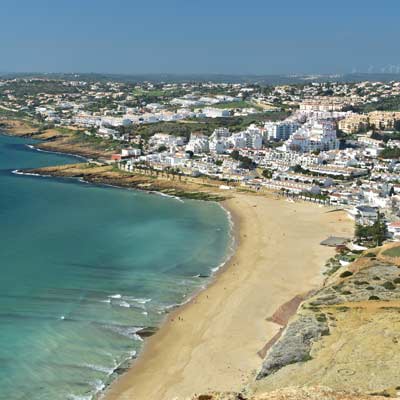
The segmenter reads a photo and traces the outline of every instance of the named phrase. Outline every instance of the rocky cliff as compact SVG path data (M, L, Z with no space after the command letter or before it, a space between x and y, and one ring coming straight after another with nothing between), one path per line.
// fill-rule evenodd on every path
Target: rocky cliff
M295 316L291 318L279 339L266 353L256 380L243 389L242 394L212 394L207 397L197 397L196 400L252 400L305 399L332 400L337 399L400 398L400 245L396 243L365 252L354 262L346 267L341 268L327 280L324 286L301 304Z

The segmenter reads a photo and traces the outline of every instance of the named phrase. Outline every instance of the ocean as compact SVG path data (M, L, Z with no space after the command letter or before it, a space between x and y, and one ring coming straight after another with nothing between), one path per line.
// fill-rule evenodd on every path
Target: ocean
M172 306L186 301L200 288L207 284L213 272L226 260L232 245L230 221L226 213L218 204L172 198L130 190L91 185L76 180L20 175L12 172L19 169L78 162L77 158L53 153L41 152L29 147L35 141L0 135L0 400L41 400L90 399L115 377L117 369L138 353L144 343L136 333L140 328L158 326Z

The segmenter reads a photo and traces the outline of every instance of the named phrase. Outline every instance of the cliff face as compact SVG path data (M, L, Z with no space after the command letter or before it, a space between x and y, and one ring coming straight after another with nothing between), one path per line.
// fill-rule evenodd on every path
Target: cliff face
M212 394L195 397L196 400L293 400L312 399L324 400L400 398L400 244L396 243L391 245L368 251L347 267L343 267L330 277L322 289L302 303L297 313L289 322L281 337L267 352L255 382L251 382L240 394L234 393Z
M399 259L389 259L385 254L385 249L377 249L361 257L347 268L339 270L322 289L302 304L298 312L288 325L280 340L268 351L256 381L250 388L256 393L262 393L280 388L322 385L337 390L353 390L368 394L383 394L387 396L396 396L400 388L400 278Z

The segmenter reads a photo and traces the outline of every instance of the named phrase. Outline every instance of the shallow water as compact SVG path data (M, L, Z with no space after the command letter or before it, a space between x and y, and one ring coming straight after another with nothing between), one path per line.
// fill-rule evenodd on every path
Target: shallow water
M18 175L11 173L16 169L77 162L76 158L37 151L26 146L33 141L0 136L0 399L17 400L27 399L31 400L88 399L107 382L114 369L140 349L142 342L135 333L138 328L159 325L168 307L186 300L207 281L197 275L208 275L226 259L231 242L229 221L225 212L217 204L192 201L182 201L153 194L91 185L70 180Z

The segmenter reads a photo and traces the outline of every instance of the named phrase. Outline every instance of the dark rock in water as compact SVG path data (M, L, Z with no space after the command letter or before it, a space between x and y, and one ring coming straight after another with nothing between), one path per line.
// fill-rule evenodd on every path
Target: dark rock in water
M122 375L123 374L129 369L129 365L125 365L127 366L121 366L115 369L114 373L118 375Z
M198 274L191 277L195 278L209 278L209 275L205 274Z
M151 336L155 334L158 330L158 328L156 327L144 327L135 333L143 339Z

